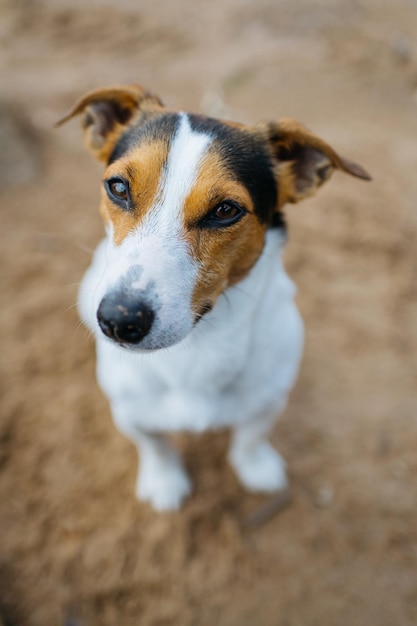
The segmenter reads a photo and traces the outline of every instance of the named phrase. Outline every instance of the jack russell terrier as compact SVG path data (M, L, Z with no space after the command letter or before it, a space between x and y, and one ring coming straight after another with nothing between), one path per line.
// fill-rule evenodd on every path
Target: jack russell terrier
M136 84L93 91L80 99L58 125L81 113L86 146L106 167L103 179L100 210L106 227L106 238L100 243L79 290L79 309L84 322L97 338L97 378L111 405L114 421L121 432L135 443L141 456L136 492L139 499L149 501L158 511L178 509L191 490L191 484L177 452L164 437L164 432L193 431L229 427L232 431L229 460L241 483L252 492L274 492L287 487L285 462L268 441L269 430L284 407L297 375L303 347L303 325L294 301L295 288L283 269L281 256L286 237L282 208L312 195L337 169L369 181L366 170L338 155L330 146L292 118L252 126L166 109L158 98Z

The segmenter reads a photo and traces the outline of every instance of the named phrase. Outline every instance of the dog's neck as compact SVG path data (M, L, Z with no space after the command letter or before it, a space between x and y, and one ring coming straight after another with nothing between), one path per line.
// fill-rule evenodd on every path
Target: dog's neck
M279 307L279 298L293 298L295 291L293 283L288 278L284 270L282 260L282 253L286 240L285 234L279 229L272 229L267 231L265 244L262 254L246 277L240 282L228 288L218 299L212 311L205 316L196 326L193 332L180 344L186 348L193 344L207 341L212 336L213 342L221 341L220 332L225 337L239 336L241 341L242 334L250 335L253 328L253 322L260 311L266 307ZM271 305L271 299L276 303Z

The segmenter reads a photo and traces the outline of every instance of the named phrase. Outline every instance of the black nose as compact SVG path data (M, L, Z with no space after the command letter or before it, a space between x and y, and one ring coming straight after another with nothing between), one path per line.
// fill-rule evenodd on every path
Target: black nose
M97 315L98 322L101 329L105 335L121 344L138 344L149 333L152 326L155 315L153 310L144 302L137 297L124 292L105 296L102 300L98 308Z

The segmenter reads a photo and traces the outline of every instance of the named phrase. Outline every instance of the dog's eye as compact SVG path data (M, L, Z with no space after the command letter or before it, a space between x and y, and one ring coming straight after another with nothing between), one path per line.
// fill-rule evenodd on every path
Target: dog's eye
M219 228L231 225L237 222L246 212L245 210L236 203L232 201L224 201L216 206L214 210L213 210L202 220L201 225L206 228Z
M236 206L229 203L224 202L215 209L213 217L214 217L218 220L225 220L229 221L229 220L234 218L240 213L240 209Z
M121 181L115 180L117 181L112 181L110 184L110 188L113 194L117 196L118 198L123 199L127 199L127 190L125 184Z
M127 183L123 179L119 178L112 178L105 181L106 190L111 200L115 202L124 208L128 208L129 195Z
M127 200L127 188L125 183L120 179L111 179L108 183L108 187L111 193L119 199Z

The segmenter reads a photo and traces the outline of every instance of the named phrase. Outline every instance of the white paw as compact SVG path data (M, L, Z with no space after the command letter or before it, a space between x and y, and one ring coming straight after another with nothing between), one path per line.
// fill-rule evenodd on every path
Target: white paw
M185 471L178 461L170 462L144 464L139 473L137 484L136 493L138 499L145 501L149 501L154 508L159 511L163 511L178 510L185 499L191 492L192 485Z
M248 489L255 492L272 492L284 490L288 485L285 462L276 450L267 442L262 442L250 448L232 448L229 457L230 462L243 485Z

